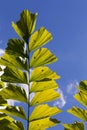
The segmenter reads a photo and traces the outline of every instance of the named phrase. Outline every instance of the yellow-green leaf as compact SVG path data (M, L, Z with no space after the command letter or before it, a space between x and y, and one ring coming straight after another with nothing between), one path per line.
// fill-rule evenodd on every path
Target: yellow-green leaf
M26 41L27 43L28 39L34 30L35 28L37 13L35 14L33 14L27 10L25 10L21 13L20 18L20 19L17 23L16 21L16 25L13 21L12 23L12 26L16 32L20 37L24 39L24 41Z
M27 119L25 112L22 107L16 106L7 106L6 108L0 109L0 112L4 113L8 115L14 116L25 119L26 121Z
M6 67L5 71L4 69L4 73L1 77L1 80L5 82L18 83L22 83L27 84L27 76L25 72L21 72L23 71L17 69L13 67Z
M0 95L5 99L11 99L21 101L27 103L27 97L26 93L24 89L18 86L12 84L8 84L8 87L3 88L0 92Z
M46 130L44 129L52 127L58 124L59 123L61 122L55 119L52 119L48 117L47 118L34 121L33 121L30 123L29 130Z
M30 80L31 81L47 81L55 79L53 80L58 79L61 77L58 75L50 69L49 68L44 66L45 67L39 67L34 69L31 75Z
M23 40L17 39L10 39L8 42L6 50L6 54L7 53L11 55L13 55L17 57L21 56L22 57L27 57L25 46L25 42Z
M87 110L84 110L75 106L74 107L68 110L68 112L81 119L82 120L87 121Z
M6 54L6 53L1 57L0 62L0 64L6 66L11 67L9 66L13 66L20 69L27 70L28 66L27 68L28 65L27 64L27 59L25 59L21 57L17 57L14 55Z
M30 68L34 67L38 67L44 65L51 64L53 62L57 61L57 58L53 53L49 52L51 51L46 48L41 48L39 49L35 52L34 53L32 57L31 56L30 64Z
M33 82L30 88L30 93L33 92L38 92L43 91L49 89L58 89L58 84L53 80L49 81L43 82Z
M42 119L48 117L50 117L56 114L61 112L61 110L56 107L51 107L46 104L42 105L40 105L36 107L35 108L31 115L30 116L30 121L32 121ZM38 112L38 110L39 110L39 111Z
M75 124L63 124L63 125L65 129L63 130L85 130L84 125L84 124L76 121L76 122L73 123Z
M87 94L83 93L84 92L79 92L79 93L74 95L74 98L78 101L83 105L86 107L87 107Z
M46 90L41 92L37 92L33 99L31 100L30 104L31 106L39 104L46 102L49 102L56 99L60 97L60 96L61 95L52 89L48 89L50 90Z
M50 41L51 39L52 41L52 36L50 32L47 31L49 30L47 30L43 27L42 27L37 31L33 33L35 34L32 34L30 39L29 46L29 50L32 51L44 45Z

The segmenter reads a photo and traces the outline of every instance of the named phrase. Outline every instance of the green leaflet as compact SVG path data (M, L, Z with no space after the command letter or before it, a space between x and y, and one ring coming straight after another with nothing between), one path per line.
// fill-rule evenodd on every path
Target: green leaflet
M12 122L8 125L8 128L10 128L10 130L12 129L13 130L24 130L24 126L23 126L22 122L17 121L15 122L16 121ZM7 128L6 130L8 130Z
M87 94L87 80L82 80L84 81L81 81L79 86L79 90L84 93Z
M60 97L60 94L52 89L49 89L41 92L37 92L33 99L31 100L30 104L31 106L39 104L46 102L49 102L56 99Z
M14 55L6 54L6 53L1 57L0 62L0 64L6 66L10 67L11 66L15 67L20 69L27 70L27 65L28 67L27 63L27 59L25 59L21 57L17 57Z
M43 27L41 27L38 31L34 32L35 33L31 35L29 45L29 50L32 51L44 45L50 41L51 39L52 41L52 36L50 32L49 32Z
M61 122L55 119L52 119L48 117L46 118L34 121L31 122L29 128L29 130L46 130L44 129L49 128L58 124L59 123Z
M79 93L74 95L74 98L79 102L86 107L87 107L87 94L83 93L84 92L79 92Z
M87 110L84 110L80 108L74 106L74 107L68 110L68 112L81 119L82 120L87 122Z
M16 32L23 40L27 42L28 40L28 39L34 30L36 22L37 13L35 14L33 14L27 10L25 10L21 13L20 18L20 19L17 23L16 21L16 25L13 21L12 24L12 26Z
M49 117L61 112L61 110L56 107L51 107L46 104L44 105L40 105L36 107L35 108L30 116L30 121L38 120L41 119ZM39 110L39 111L38 112L38 110Z
M34 67L43 66L41 65L51 64L53 62L57 61L57 59L55 55L50 52L51 51L46 48L41 48L39 49L35 52L34 53L32 57L31 56L30 64L30 68Z
M4 109L0 109L0 112L4 113L8 115L15 116L19 118L23 118L23 119L27 120L26 114L25 113L22 107L16 106L8 106Z
M7 102L0 94L0 106L7 106Z
M5 71L4 69L4 73L1 77L1 80L5 82L18 83L22 83L27 84L27 76L25 72L21 72L23 71L17 69L13 67L6 67Z
M42 81L46 81L58 79L61 77L57 75L57 74L47 67L37 67L39 68L35 68L32 73L30 78L30 82L35 81L39 81L37 82Z
M8 45L5 52L10 55L15 55L13 56L19 57L20 56L24 58L25 57L27 57L27 54L24 41L19 39L11 39L9 40L7 45Z
M0 120L0 129L3 130L23 130L25 129L21 126L23 126L21 122L13 122L15 121L11 122L9 120L5 119L2 120ZM19 123L21 127L18 126Z
M5 86L4 82L0 81L0 89L5 87Z
M30 93L33 92L38 92L43 91L49 89L58 89L58 84L53 80L49 81L44 82L46 81L42 82L33 82L30 88Z
M12 118L11 117L6 115L7 114L1 114L0 112L0 126L1 124L0 129L2 130L24 130L23 124L21 122L17 121L16 121ZM1 129L1 128L2 128L3 129Z
M0 66L0 71L2 71L2 68Z
M27 103L27 97L26 93L24 89L18 86L12 84L8 84L8 87L4 88L0 91L0 95L5 99L11 99L16 100Z
M78 122L74 122L74 124L63 124L63 125L65 129L63 130L85 130L84 125L83 123Z

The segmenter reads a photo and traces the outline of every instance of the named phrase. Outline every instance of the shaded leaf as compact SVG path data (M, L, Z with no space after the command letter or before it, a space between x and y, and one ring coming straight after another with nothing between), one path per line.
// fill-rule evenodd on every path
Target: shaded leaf
M87 107L87 94L83 93L84 92L79 92L79 93L74 95L74 97L75 99L86 107Z
M0 89L5 87L5 86L4 82L1 82L0 80Z
M58 84L53 80L52 81L42 82L33 82L30 88L30 93L33 92L38 92L43 91L49 89L53 89L51 88L56 89L58 88Z
M58 124L59 123L61 122L55 119L52 119L48 117L48 118L41 119L39 120L33 121L30 123L29 130L46 130L44 129L49 128Z
M5 82L19 83L23 83L27 84L27 76L25 72L21 72L23 71L17 69L13 67L6 67L5 71L4 69L4 73L1 77L1 80Z
M0 71L2 71L2 68L0 66Z
M41 92L37 92L33 99L31 100L30 105L32 106L38 104L40 104L44 102L49 102L56 99L60 97L60 94L55 91L52 89L48 90L46 90Z
M44 105L40 105L36 107L35 108L31 115L30 116L30 121L38 120L41 119L49 117L61 112L61 110L56 107L51 107L46 104ZM39 111L38 112L38 110L39 110Z
M7 101L3 98L2 97L0 94L0 106L7 106Z
M5 130L6 128L10 123L10 121L5 119L1 120L0 121L0 128L1 130ZM8 129L6 130L10 130L12 129Z
M79 86L79 90L84 93L87 94L87 80L82 80L84 81L81 81Z
M17 122L13 121L15 122L11 122L8 126L6 130L8 130L9 127L9 130L24 130L24 126L23 126L22 122L16 121Z
M47 30L43 27L42 27L37 31L33 33L35 34L32 34L30 39L29 46L29 50L32 51L46 44L47 43L51 40L52 40L52 36L51 33L47 32L49 31Z
M74 122L74 124L63 124L63 125L65 129L66 130L85 130L84 125L83 123L78 122Z
M9 55L13 55L17 57L21 56L22 57L27 57L25 46L25 44L23 40L17 39L11 39L9 40L7 45L8 45L6 49L6 53L11 54Z
M0 109L0 112L4 113L8 115L14 116L25 119L26 121L27 119L26 115L22 107L14 106L8 106L4 109Z
M27 59L23 59L22 57L17 57L14 55L10 55L5 53L1 58L0 60L0 64L6 66L11 67L9 66L13 66L17 68L27 70L27 65L28 67L27 63Z
M0 91L0 95L5 99L11 99L20 101L28 103L27 102L27 96L25 90L22 88L12 84L8 84L8 87L4 88Z
M13 122L8 121L10 120L4 119L2 120L0 120L0 129L3 130L24 130L24 128L22 127L20 128L18 125L18 123L21 123L20 124L21 127L22 125L22 123L20 122L16 123L18 122L11 121Z
M74 107L68 110L68 112L81 119L82 120L87 121L87 110L84 110L80 108L74 106Z
M1 120L5 119L10 121L11 122L15 121L14 120L13 118L8 116L5 114L0 113L0 120Z
M37 67L39 68L35 68L32 73L30 79L30 81L47 81L55 79L59 79L61 77L57 75L57 74L47 67Z
M13 21L12 24L12 26L18 35L24 39L24 41L26 41L27 43L28 39L34 30L36 22L37 13L35 14L33 14L27 10L25 10L21 13L20 18L20 19L17 23L16 21L16 25Z
M43 66L41 65L51 64L53 62L57 61L57 59L55 55L50 52L51 51L46 48L41 48L39 49L35 52L34 53L32 57L31 56L30 64L30 68L34 67Z

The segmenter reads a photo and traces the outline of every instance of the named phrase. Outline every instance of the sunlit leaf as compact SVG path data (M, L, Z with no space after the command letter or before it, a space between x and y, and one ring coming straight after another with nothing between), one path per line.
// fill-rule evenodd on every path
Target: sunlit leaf
M30 79L30 81L48 81L54 79L58 79L61 77L57 75L57 74L47 67L37 67L39 68L35 68L32 73Z
M86 107L87 107L87 94L83 93L84 92L79 92L79 93L74 95L74 98Z
M61 112L61 110L56 107L51 107L46 104L44 105L40 105L36 107L35 108L31 115L30 116L30 121L38 120L41 119L52 116L56 114ZM38 110L39 110L39 111L38 112Z
M68 110L68 112L81 119L85 121L87 121L87 110L84 110L80 108L74 106L74 107Z
M4 73L1 77L1 80L5 82L19 83L23 83L27 84L27 76L25 72L21 72L23 71L17 69L13 67L6 67L5 71L4 69Z
M33 82L30 88L30 93L33 92L38 92L43 91L49 89L53 89L51 88L56 89L58 88L58 84L53 80L49 81L43 82Z
M8 106L4 109L0 109L0 112L4 113L8 115L14 116L25 119L26 121L27 119L26 115L22 107L14 106Z
M41 48L39 49L35 52L34 53L32 57L31 56L30 65L31 69L32 67L36 67L44 65L49 64L53 62L57 61L57 58L56 57L53 53L49 52L51 51L46 48Z
M0 62L0 64L6 66L11 67L9 66L13 66L17 68L27 70L27 65L28 67L27 63L27 59L23 59L22 57L17 57L14 55L6 54L6 53L1 57Z
M44 129L49 128L58 124L59 123L61 122L55 119L52 119L48 117L47 118L34 121L31 122L29 128L29 130L46 130Z
M48 90L46 90L41 92L37 92L33 99L31 100L30 105L32 106L38 104L40 104L44 102L49 102L56 99L60 97L60 94L52 89Z
M74 124L63 124L63 125L65 129L63 130L86 130L84 128L84 124L79 122L74 122Z
M35 14L33 14L27 10L25 10L21 13L20 18L20 19L17 23L16 21L16 25L13 21L12 24L12 26L18 35L23 38L27 43L28 39L34 30L36 22L37 13Z
M43 27L40 28L40 29L33 34L31 36L29 44L29 50L32 51L44 45L50 41L51 39L52 41L52 36L50 32L49 32Z
M22 88L12 84L8 84L8 87L4 88L0 91L0 95L5 99L11 99L20 101L28 103L27 102L27 96L25 90Z
M6 50L6 54L7 53L11 55L13 55L17 57L21 56L22 57L27 57L25 46L25 44L23 40L17 39L10 39L8 42Z

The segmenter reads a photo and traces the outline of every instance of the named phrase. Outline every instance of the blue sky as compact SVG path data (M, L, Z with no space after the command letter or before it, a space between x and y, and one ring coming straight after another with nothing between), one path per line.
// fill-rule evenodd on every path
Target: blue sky
M2 0L0 3L0 49L4 49L6 46L8 39L17 37L16 33L14 31L11 26L11 22L13 21L17 21L19 18L20 13L24 10L22 9L27 9L33 13L38 12L37 24L36 29L38 29L42 26L46 27L52 34L53 36L53 40L45 47L48 47L59 59L59 61L55 63L51 66L53 70L57 72L61 77L61 78L58 82L60 88L63 96L64 101L62 100L63 104L65 100L66 104L62 107L63 113L60 114L56 117L64 123L73 123L73 121L78 119L74 117L66 112L66 110L70 108L74 105L76 105L81 106L78 102L73 99L73 94L77 91L73 88L80 80L87 79L87 56L86 58L87 52L87 0L54 0L29 0L8 0L6 3L6 0ZM62 129L64 128L59 125L50 129L51 130L55 130L59 129L60 130L64 130Z

